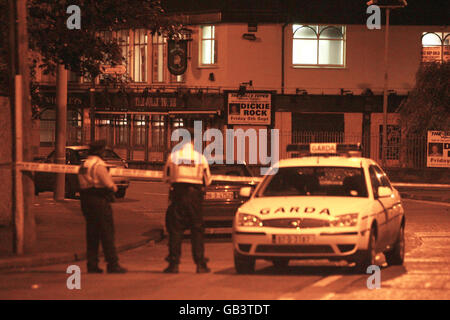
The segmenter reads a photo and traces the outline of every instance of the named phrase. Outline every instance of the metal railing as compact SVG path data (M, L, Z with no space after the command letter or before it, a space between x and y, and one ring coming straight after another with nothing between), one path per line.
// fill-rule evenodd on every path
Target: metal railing
M378 134L365 137L361 135L350 135L343 132L327 132L296 131L292 132L280 132L280 141L291 141L290 143L337 143L362 143L362 154L366 157L371 158L378 162L381 162L382 154L382 135ZM418 168L425 168L427 163L427 138L423 135L414 135L402 136L399 134L393 134L388 136L387 145L387 167ZM285 146L281 146L280 151Z

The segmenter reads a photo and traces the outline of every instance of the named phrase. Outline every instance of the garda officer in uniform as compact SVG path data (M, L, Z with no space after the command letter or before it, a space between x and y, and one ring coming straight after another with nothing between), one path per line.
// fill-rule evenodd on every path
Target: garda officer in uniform
M119 265L115 246L113 214L110 202L114 201L114 192L117 192L117 187L114 183L111 176L108 171L105 162L100 158L106 147L106 141L102 140L90 143L88 157L81 167L79 173L78 178L80 186L80 196L82 212L86 220L87 260L88 273L101 273L104 271L98 267L98 255L99 243L101 242L107 266L108 273L125 273L127 270Z
M202 204L204 192L204 187L208 186L211 182L211 176L209 166L204 156L195 150L192 142L184 144L182 148L176 151L174 150L168 157L164 170L165 181L171 184L171 189L169 195L170 204L166 214L166 227L169 234L169 254L166 260L169 262L169 266L163 271L166 273L177 273L181 254L181 245L185 229L190 229L191 235L192 254L194 261L197 265L197 273L206 273L211 271L207 266L207 260L204 255L204 249L203 234L204 230L202 212Z

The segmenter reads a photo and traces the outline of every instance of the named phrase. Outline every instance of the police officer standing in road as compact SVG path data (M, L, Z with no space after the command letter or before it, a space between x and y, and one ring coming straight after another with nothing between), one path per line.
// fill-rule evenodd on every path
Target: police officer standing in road
M185 229L190 229L191 235L192 254L194 261L197 265L197 273L206 273L211 271L207 266L207 260L204 255L204 245L203 234L204 230L202 212L202 205L204 193L204 187L208 186L211 182L211 176L208 163L202 154L194 150L194 146L189 137L190 142L186 143L180 148L172 151L167 160L164 170L165 181L171 184L169 196L169 205L166 215L166 227L169 234L169 254L166 260L169 262L169 266L163 271L166 273L178 273L181 253L181 245Z
M98 255L99 243L101 242L107 266L107 273L124 273L128 271L119 265L115 246L113 214L110 202L114 201L114 192L117 192L117 187L114 183L110 174L107 169L106 164L101 158L106 146L106 141L100 140L91 143L89 149L89 156L80 168L78 176L80 187L81 208L86 221L87 261L88 273L101 273L104 271L98 267Z

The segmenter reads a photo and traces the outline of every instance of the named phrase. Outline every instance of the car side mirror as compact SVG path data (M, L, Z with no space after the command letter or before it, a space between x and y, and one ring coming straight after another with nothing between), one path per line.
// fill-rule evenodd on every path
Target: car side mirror
M240 197L245 198L249 198L251 196L252 192L252 187L243 187L241 188L239 193Z
M383 186L379 186L381 187L378 187L378 197L381 198L385 197L389 197L393 194L393 190L392 192L391 188Z

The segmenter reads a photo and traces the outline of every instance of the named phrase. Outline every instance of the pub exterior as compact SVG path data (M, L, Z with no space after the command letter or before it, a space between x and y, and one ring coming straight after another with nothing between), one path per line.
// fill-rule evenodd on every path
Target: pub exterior
M68 144L86 144L93 139L104 139L124 158L138 166L163 162L174 144L171 140L172 132L178 128L192 127L195 121L201 121L203 130L215 128L225 133L225 129L278 129L280 158L287 157L286 146L291 143L330 142L362 143L364 154L378 161L381 157L383 72L384 27L380 30L369 30L365 24L365 6L361 3L361 17L355 18L344 14L331 16L310 10L307 15L288 18L273 8L256 12L241 10L223 9L186 13L184 9L186 52L186 72L177 74L170 73L168 65L177 59L169 58L168 40L162 35L154 35L145 30L124 30L104 35L116 39L120 39L124 57L123 71L131 81L121 87L107 85L103 78L96 79L95 88L88 82L74 74L70 74L68 105ZM391 26L389 65L388 141L387 166L395 167L400 165L401 127L398 110L415 83L415 75L420 65L431 62L448 61L450 56L450 29L436 21L428 21L425 16L416 22L406 21L394 17ZM37 71L38 80L47 103L38 116L41 157L48 154L54 145L55 93L55 79ZM249 99L248 104L262 104L258 92L270 97L269 119L244 118L235 107L239 105L236 99ZM425 166L426 155L419 154L414 166ZM427 141L418 139L409 148L419 148Z

